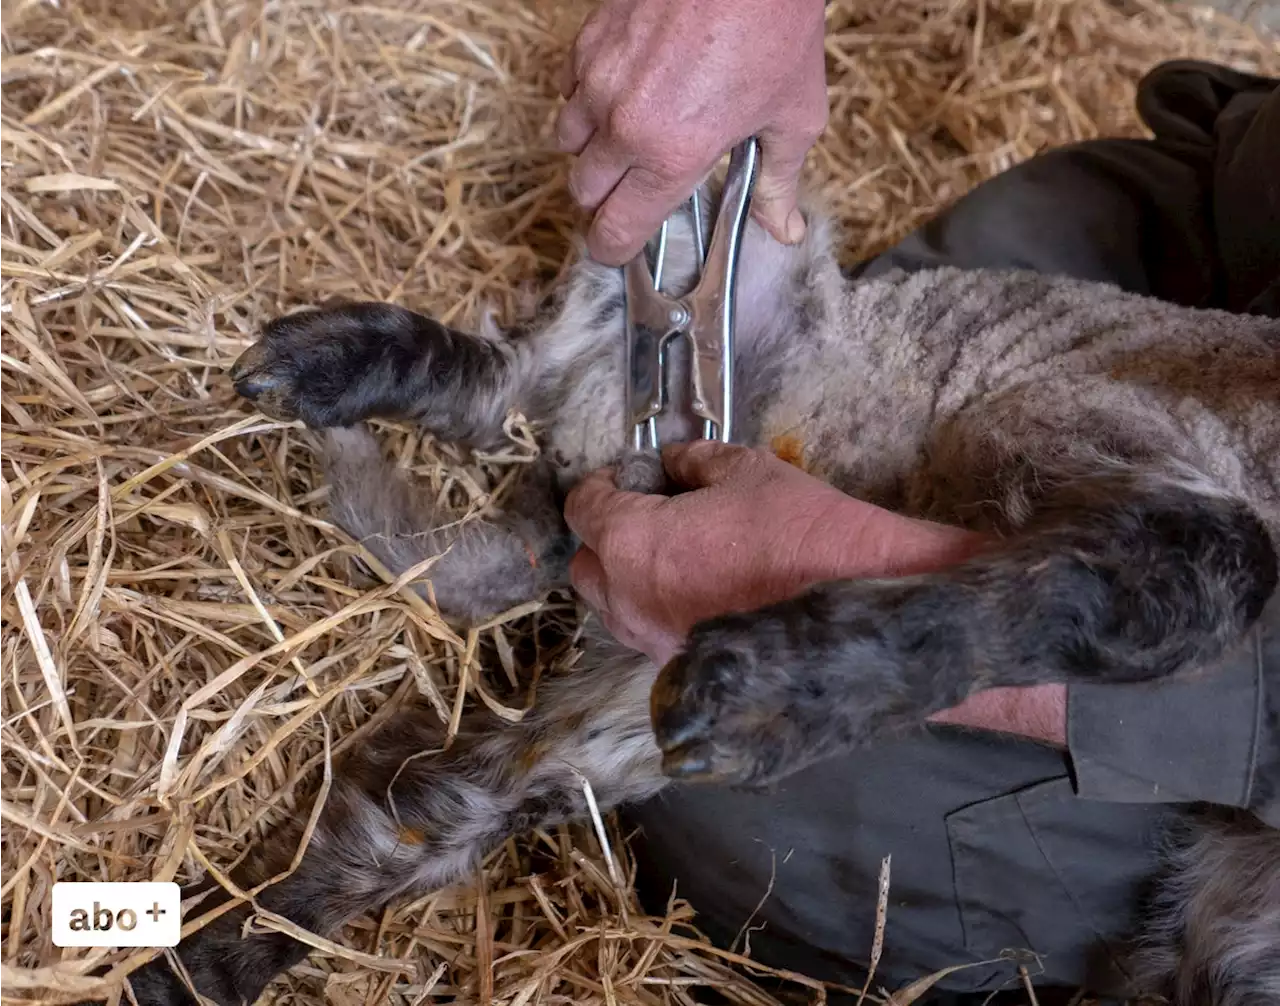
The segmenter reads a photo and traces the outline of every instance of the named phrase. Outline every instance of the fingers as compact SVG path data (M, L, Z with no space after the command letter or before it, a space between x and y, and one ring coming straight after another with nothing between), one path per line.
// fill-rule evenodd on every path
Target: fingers
M752 215L780 243L790 245L798 244L806 234L806 224L803 215L798 207L798 193L799 181L808 147L802 145L795 136L778 137L774 134L762 134L760 138L761 146L761 168L752 197Z
M784 244L798 244L803 238L807 229L804 217L797 205L799 184L806 157L820 136L826 120L825 87L822 102L807 118L803 116L782 128L765 130L760 133L761 165L752 199L752 213L776 240Z
M580 156L571 169L569 188L576 201L586 209L594 210L612 190L626 170L628 162L618 143L605 141L601 134L609 134L607 116L615 105L614 99L623 83L618 77L624 68L618 61L600 58L600 37L608 33L609 10L606 4L588 17L580 30L568 59L562 67L558 81L561 94L568 101L558 114L555 127L558 148L563 152Z
M571 531L592 551L599 551L607 528L613 520L639 516L662 504L666 498L619 490L614 483L614 469L604 468L591 473L581 480L569 493L565 502L565 519Z
M589 473L570 490L565 501L564 514L566 523L587 549L597 549L610 509L609 503L618 491L613 483L614 473L612 468L605 468Z
M586 99L582 91L575 91L571 89L568 103L562 107L557 117L555 128L558 149L565 153L580 154L591 139L595 131L595 124L586 107Z
M784 244L795 244L803 239L806 229L805 220L797 205L799 184L806 157L826 128L829 108L820 36L813 56L804 66L797 100L784 115L777 116L772 124L760 130L761 164L752 202L753 215L775 239Z
M590 256L606 266L621 266L636 255L677 207L687 199L699 176L695 173L673 178L665 178L646 168L632 165L596 214L586 239Z
M647 631L633 628L634 615L630 618L615 611L611 604L608 578L599 556L584 546L575 554L570 566L570 579L574 588L615 640L624 646L645 654L658 666L665 664L680 649L682 638L654 626Z
M748 448L718 441L700 440L695 442L666 445L662 451L663 463L670 477L678 484L689 489L705 488L720 484L740 470L743 463L752 460L754 455Z
M598 555L588 547L584 546L579 548L571 560L569 573L572 586L591 608L599 612L608 610L607 578Z
M670 136L664 124L645 107L615 101L622 86L617 69L601 69L595 64L584 70L579 54L582 40L562 74L561 87L570 97L556 119L556 144L562 152L577 155L569 171L568 188L576 204L596 214L586 236L588 254L604 265L619 267L638 254L664 221L685 200L709 165L695 165Z
M629 159L605 133L597 131L589 135L589 140L570 169L568 183L571 196L584 209L595 210L613 193L627 172ZM579 119L576 113L566 125L567 129L585 130L594 128L588 118ZM576 140L579 134L574 134L571 139ZM592 245L588 237L588 249Z
M607 576L598 555L587 547L581 547L570 563L570 581L577 594L582 598L611 635L621 644L635 650L644 650L643 641L631 631L625 619L620 618L611 610Z
M601 6L586 17L580 27L572 47L558 75L558 84L561 95L566 99L570 98L581 79L589 54L595 50L599 37L608 31L609 10Z

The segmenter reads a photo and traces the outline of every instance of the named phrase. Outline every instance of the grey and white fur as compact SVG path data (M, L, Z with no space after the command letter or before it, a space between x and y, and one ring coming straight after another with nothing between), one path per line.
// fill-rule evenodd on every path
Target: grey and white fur
M911 515L993 532L991 547L953 569L905 578L820 584L783 603L698 624L680 655L662 669L600 635L588 635L579 671L543 685L534 714L514 726L476 719L444 754L432 713L406 712L355 754L335 783L301 868L257 897L259 905L323 936L381 904L465 879L478 859L516 832L585 816L579 772L606 808L655 795L674 775L759 786L815 761L908 729L980 688L1055 682L1134 682L1180 674L1214 658L1244 634L1276 587L1280 519L1280 322L1173 306L1104 286L1028 273L939 270L856 283L839 270L832 224L813 208L804 243L784 248L751 223L743 243L737 308L736 423L739 442L767 448L781 438L802 446L802 467L847 493ZM467 335L395 306L365 303L296 314L273 321L232 370L238 391L272 415L301 419L325 433L335 519L395 573L449 548L428 575L442 611L465 623L565 585L573 546L558 501L584 472L624 459L624 304L621 274L582 257L548 306L518 330ZM1244 814L1189 818L1147 932L1155 984L1178 1006L1258 1006L1280 1000L1280 834ZM504 418L516 407L541 428L542 457L502 516L454 527L386 461L361 420L381 416L414 419L440 438L481 447L501 441ZM196 989L220 1004L248 1003L308 949L280 933L241 932L250 909L242 905L177 948ZM193 1001L163 959L134 974L133 991L142 1005ZM235 878L246 886L279 872L295 854L297 831L279 834ZM688 361L676 352L673 407L662 419L663 442L694 439L696 426L682 394ZM678 287L695 276L688 220L676 220L669 238L668 274ZM650 468L623 466L627 478L642 484Z

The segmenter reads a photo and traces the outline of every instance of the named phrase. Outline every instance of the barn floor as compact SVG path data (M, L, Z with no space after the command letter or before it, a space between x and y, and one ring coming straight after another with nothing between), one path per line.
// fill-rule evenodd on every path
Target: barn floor
M56 880L192 879L226 867L281 820L305 814L330 765L406 702L426 702L447 725L476 703L515 719L535 700L538 676L573 673L574 602L556 597L459 634L408 588L356 578L349 560L360 550L329 524L311 443L303 430L256 415L233 395L225 371L268 317L335 296L401 302L458 325L474 324L486 303L508 317L556 277L580 222L564 194L565 161L551 149L555 73L587 5L553 0L384 0L355 4L339 0L13 0L4 5L0 320L3 324L3 600L0 755L4 934L0 976L4 1002L68 1002L113 988L151 952L58 950L48 936L49 890ZM1048 146L1101 134L1134 134L1133 84L1157 60L1189 54L1280 74L1280 46L1213 15L1149 0L836 0L829 9L830 129L811 159L810 177L842 218L851 260L876 251L981 179ZM775 1001L746 979L750 962L708 946L690 906L676 902L665 919L642 915L629 884L626 836L610 825L618 882L590 826L517 837L493 855L472 882L360 920L270 989L269 1001L293 1004L688 1003L708 985L736 1004ZM533 447L517 438L497 457L472 457L406 428L382 426L390 450L461 517L481 513ZM811 1001L822 989L799 975L787 986Z

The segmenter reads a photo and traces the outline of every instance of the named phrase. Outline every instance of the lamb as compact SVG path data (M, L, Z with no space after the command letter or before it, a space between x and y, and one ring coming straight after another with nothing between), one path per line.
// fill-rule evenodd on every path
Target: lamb
M1246 632L1276 587L1280 524L1280 322L1175 306L1096 284L1015 271L934 270L854 282L838 268L834 225L813 207L804 243L784 248L751 223L743 242L737 310L737 441L767 448L779 438L802 445L801 466L843 491L904 513L996 533L996 545L950 571L895 580L824 583L787 602L698 624L680 656L661 669L589 627L579 671L543 685L533 714L515 725L468 719L449 750L436 754L441 734L431 713L402 713L343 767L300 867L256 896L260 907L326 936L368 909L456 882L509 835L586 816L581 775L604 808L645 799L690 770L722 784L767 785L821 759L909 729L980 688L1056 682L1135 682L1182 673L1216 656ZM574 545L561 517L562 494L589 470L621 462L619 480L655 491L653 458L628 453L624 426L624 300L621 274L582 257L550 302L520 328L466 335L396 306L363 303L307 311L273 320L231 371L238 392L271 416L302 420L324 437L334 519L395 573L442 552L428 576L441 611L460 622L474 621L564 585ZM1148 934L1156 981L1178 1006L1242 1006L1280 1001L1280 833L1249 815L1190 815ZM393 468L361 421L375 416L413 420L441 439L484 448L499 441L509 412L518 408L540 428L542 453L500 515L452 526ZM195 989L219 1004L253 1003L273 976L303 959L308 948L277 932L241 933L250 909L242 904L177 948ZM132 976L140 1005L195 1001L162 958ZM299 835L286 830L234 876L246 888L288 869ZM675 348L672 406L660 421L663 442L694 439L696 426L680 393L689 361ZM679 217L669 229L667 269L676 289L695 278L690 219Z

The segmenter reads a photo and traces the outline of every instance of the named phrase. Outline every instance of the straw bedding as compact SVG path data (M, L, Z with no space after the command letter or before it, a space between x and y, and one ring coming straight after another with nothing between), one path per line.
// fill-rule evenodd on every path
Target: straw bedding
M6 4L3 22L3 746L3 993L6 1000L62 1001L109 990L150 951L57 950L47 934L50 888L56 880L190 879L231 866L249 843L323 791L331 762L406 702L427 701L450 723L472 702L514 719L535 700L538 676L573 672L575 604L562 596L458 634L404 586L357 573L357 548L328 523L313 450L305 431L257 416L232 394L224 370L272 314L332 297L392 299L466 326L488 307L507 317L557 276L581 223L564 195L565 160L553 151L554 74L587 5L515 0L240 2L236 0L66 0ZM1277 73L1280 47L1231 22L1142 0L837 0L828 12L832 123L809 168L848 227L850 260L875 251L982 178L1051 144L1138 129L1131 112L1134 81L1159 58L1196 54ZM280 1003L688 1002L707 984L739 1003L772 1001L744 980L745 962L703 944L691 909L676 900L666 918L644 917L630 892L626 837L608 822L611 862L591 826L520 837L491 857L471 883L359 921L270 991ZM405 428L382 427L405 464L464 518L482 511L533 448L516 416L506 454L471 457ZM794 975L785 985L809 1000L822 990Z

